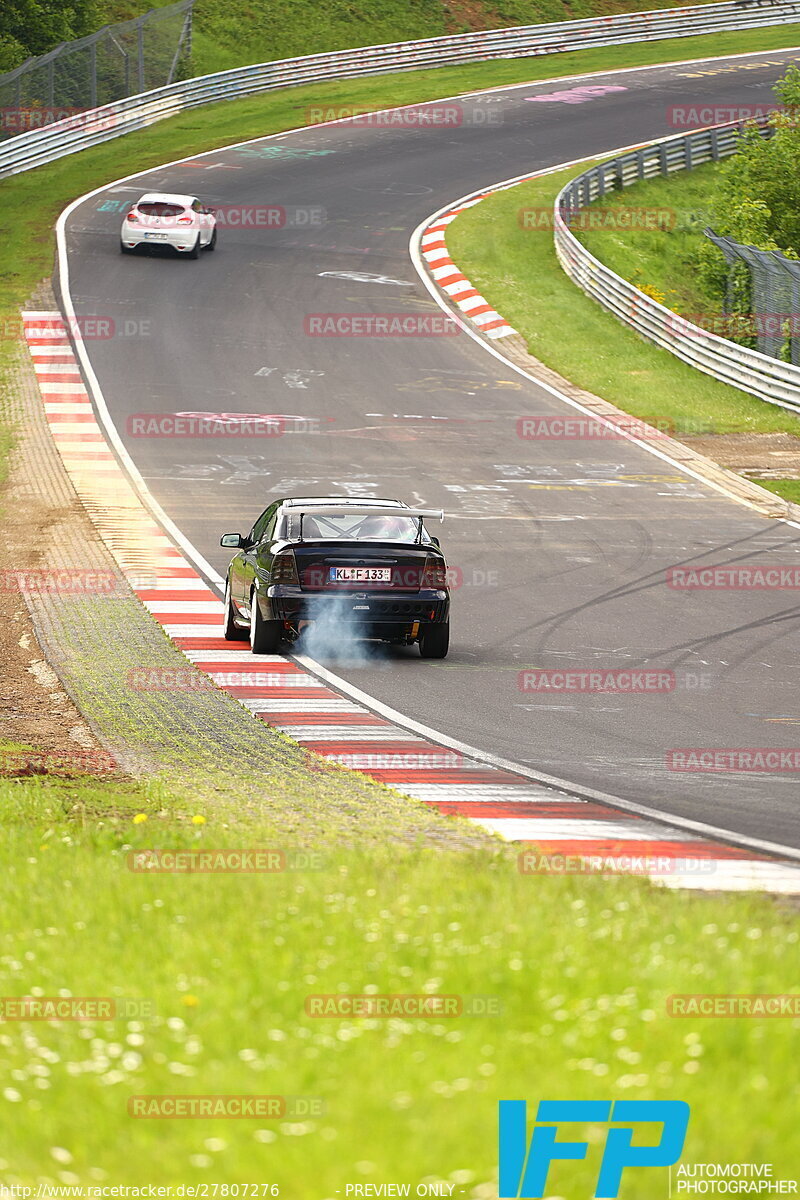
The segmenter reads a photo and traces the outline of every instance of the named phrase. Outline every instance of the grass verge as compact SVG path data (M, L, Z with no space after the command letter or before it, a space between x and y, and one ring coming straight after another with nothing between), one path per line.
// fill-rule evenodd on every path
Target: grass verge
M552 229L525 229L520 226L519 213L528 207L551 210L557 191L578 172L574 166L494 195L459 216L448 228L448 249L470 280L526 339L531 353L577 385L594 392L643 420L668 422L677 433L800 432L799 419L699 373L664 350L644 341L581 292L562 270L554 252ZM626 189L624 203L640 203L629 196L635 189Z
M550 211L557 191L578 172L573 167L496 194L459 216L448 228L448 247L454 260L493 306L524 336L531 354L575 384L598 395L644 421L669 427L677 435L786 432L800 437L800 418L701 374L666 351L643 340L578 289L565 274L556 258L551 228L522 228L519 213L528 208ZM702 167L688 177L685 204L687 230L680 231L669 273L661 260L666 252L658 234L647 232L625 236L618 232L594 231L584 239L592 253L640 286L650 282L670 293L666 302L686 311L698 311L698 301L681 269L693 220L702 220L700 204L703 194ZM638 185L606 201L606 207L666 205L670 180L662 186ZM789 499L796 497L795 481L775 481L770 489Z
M606 229L585 229L578 232L579 240L607 266L639 287L650 287L663 294L666 306L681 314L707 313L710 307L696 280L695 252L709 223L709 199L714 186L717 164L707 164L690 171L677 172L668 178L657 178L639 183L605 200L602 207L609 212ZM660 229L613 229L614 211L632 207L650 210L656 208L666 215L661 219L674 225Z
M193 38L193 67L198 74L265 60L308 54L310 44L320 51L469 32L471 30L569 20L621 12L642 11L650 8L651 0L472 0L468 3L434 1L422 5L412 0L383 0L378 4L365 0L344 7L335 0L309 0L300 7L288 0L253 0L244 12L221 0L204 0ZM111 0L108 20L115 20L119 6L129 7L129 0ZM660 7L678 7L681 0L661 0ZM149 0L139 0L138 11L145 11Z
M3 996L77 996L137 1000L145 1007L112 1020L5 1022L0 1028L0 1168L4 1184L275 1183L283 1196L321 1199L339 1194L346 1184L450 1180L463 1196L495 1197L497 1099L528 1096L683 1098L693 1107L685 1160L773 1162L776 1177L792 1173L792 1057L797 1020L670 1019L665 1005L671 993L786 992L785 963L796 953L797 917L760 897L702 897L663 891L631 878L523 876L512 851L448 853L401 848L373 844L345 853L323 845L314 861L272 874L147 874L128 869L128 853L151 848L284 848L267 821L220 800L197 825L197 800L178 788L84 778L0 781L3 852L0 990ZM491 998L501 1015L395 1019L313 1018L306 1013L307 995L342 993L429 993ZM129 1096L173 1094L303 1096L314 1104L274 1119L136 1120L126 1115ZM587 1163L555 1166L551 1194L590 1195L601 1147L592 1145ZM625 1181L626 1197L643 1200L666 1188L666 1173L631 1171ZM718 1121L720 1094L730 1097Z

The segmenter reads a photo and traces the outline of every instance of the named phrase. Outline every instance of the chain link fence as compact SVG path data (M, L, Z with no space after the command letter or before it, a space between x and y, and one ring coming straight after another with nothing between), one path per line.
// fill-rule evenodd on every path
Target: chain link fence
M151 10L140 17L106 27L84 38L62 44L42 56L29 60L10 72L0 76L0 138L7 138L84 112L129 96L163 86L186 77L191 51L192 16L195 0L180 0L166 7Z
M779 251L766 251L738 243L707 228L704 235L723 253L729 266L724 310L729 328L726 335L775 359L800 365L800 262L788 258Z

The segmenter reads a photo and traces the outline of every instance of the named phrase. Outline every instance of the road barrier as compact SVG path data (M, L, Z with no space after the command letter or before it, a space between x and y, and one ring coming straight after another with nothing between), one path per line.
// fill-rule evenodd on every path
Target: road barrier
M69 118L7 139L0 147L0 179L23 172L85 148L150 125L165 118L208 103L248 96L289 86L499 59L544 55L591 48L789 24L800 21L800 0L729 0L723 3L511 28L359 48L258 64L195 78L123 99Z
M800 412L800 368L720 337L664 306L609 269L585 248L568 226L577 213L592 202L645 179L687 169L734 154L744 125L737 122L658 141L591 168L569 182L557 195L554 210L554 236L556 252L563 269L580 288L644 338L664 348L688 364L721 381L783 408ZM775 132L766 117L756 121L764 137Z

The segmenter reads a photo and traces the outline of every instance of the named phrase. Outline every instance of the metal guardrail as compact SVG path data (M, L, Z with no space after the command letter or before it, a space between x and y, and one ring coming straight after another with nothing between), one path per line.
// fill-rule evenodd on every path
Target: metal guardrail
M0 179L26 171L87 147L104 142L183 111L212 102L237 98L288 86L504 58L525 57L598 47L800 22L800 0L770 0L766 6L753 0L728 0L722 3L488 31L362 48L264 63L187 80L119 101L6 140L0 147Z
M743 126L737 123L664 139L587 170L567 184L556 197L554 213L554 236L556 252L564 271L587 294L646 339L666 349L691 366L770 403L800 412L800 368L713 334L662 305L613 272L588 251L569 229L570 218L592 201L644 179L683 170L733 154ZM764 119L759 122L765 137L774 132Z

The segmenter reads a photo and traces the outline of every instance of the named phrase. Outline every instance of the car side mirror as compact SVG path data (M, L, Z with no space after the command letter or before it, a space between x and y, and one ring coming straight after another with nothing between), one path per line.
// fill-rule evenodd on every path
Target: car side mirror
M226 533L220 539L220 546L232 549L240 549L245 548L247 544L245 539L238 533Z
M438 548L440 548L440 542L439 538L431 535L431 542Z

